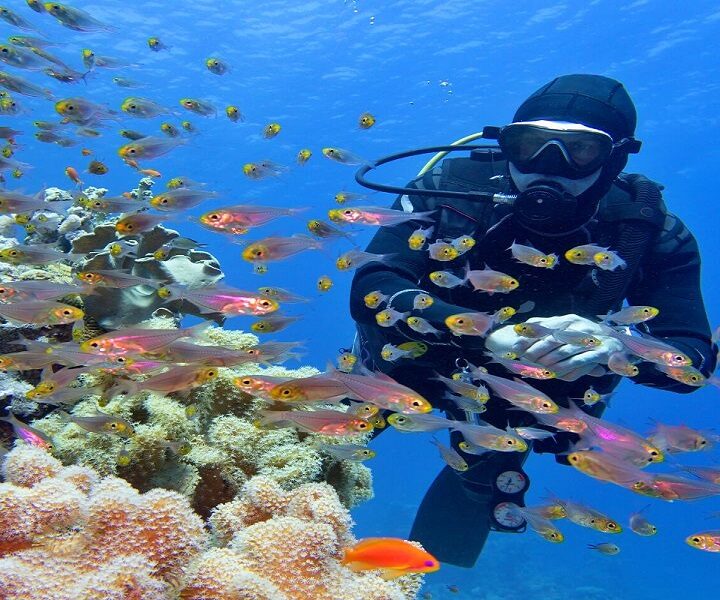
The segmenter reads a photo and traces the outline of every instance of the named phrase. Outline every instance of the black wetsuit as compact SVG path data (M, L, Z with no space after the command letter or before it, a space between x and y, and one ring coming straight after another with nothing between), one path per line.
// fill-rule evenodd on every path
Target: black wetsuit
M487 363L483 339L474 337L420 335L402 323L393 328L381 328L375 323L375 311L364 306L363 296L376 289L389 296L406 289L425 289L434 299L433 306L423 311L412 311L445 332L444 319L451 314L470 311L493 312L504 306L518 307L528 300L536 304L530 313L516 316L511 322L523 321L529 317L547 317L572 313L597 321L597 313L620 309L625 299L631 305L647 305L659 308L659 315L644 325L646 331L691 356L694 365L708 376L716 367L711 334L700 290L700 259L695 238L677 217L668 213L622 298L615 298L600 308L592 300L598 292L597 271L589 266L570 264L563 256L568 249L583 244L612 245L615 227L604 220L603 197L596 218L575 233L554 237L530 232L516 223L508 207L479 201L458 201L441 198L409 195L414 211L436 210L434 239L438 229L442 239L467 234L477 240L474 248L453 262L432 261L426 248L417 252L408 247L408 238L419 226L426 227L432 223L412 222L380 229L367 247L368 252L394 255L384 263L373 262L358 270L353 282L350 307L372 365L391 374L394 378L424 395L435 407L449 412L452 419L466 416L445 399L445 386L432 379L434 370L446 376L456 369L457 358L487 366L493 374L509 376L501 366ZM448 289L433 284L427 276L431 271L448 270L461 277L466 263L473 269L489 268L510 274L520 282L518 289L506 295L475 292L469 285ZM602 395L614 390L621 378L613 373L599 377L585 376L573 382L554 380L530 382L562 405L568 406L568 398L579 398L590 385ZM535 419L528 413L510 409L508 402L493 397L481 418L499 427L535 424ZM512 257L509 248L514 240L560 256L555 269L543 269L521 264ZM429 352L417 359L402 359L391 365L379 358L379 348L386 342L399 344L410 339L428 342ZM675 381L645 362L633 382L685 394L697 389ZM465 492L479 490L477 501L483 503L487 476L481 463L489 458L463 455L472 468L461 476ZM574 434L562 434L551 440L533 444L536 452L557 452L566 450ZM465 557L462 550L435 546L431 547L448 561L467 566L474 562L472 548ZM433 173L410 183L409 188L437 189L444 167L437 167ZM526 457L515 453L489 453L505 465L520 467ZM393 299L393 308L402 311L411 310L414 293L403 293ZM456 476L446 472L448 480L438 488L444 490ZM595 415L602 411L602 403L592 408ZM399 197L392 208L403 209ZM452 435L453 446L462 438ZM441 524L428 522L428 530ZM465 510L459 504L449 510ZM425 545L429 541L416 535Z

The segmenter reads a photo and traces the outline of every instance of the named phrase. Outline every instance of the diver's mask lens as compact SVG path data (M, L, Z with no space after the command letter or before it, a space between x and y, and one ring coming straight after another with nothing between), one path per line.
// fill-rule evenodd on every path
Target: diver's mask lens
M615 146L611 137L603 131L587 128L550 128L528 123L519 122L508 125L501 129L498 136L499 145L508 160L524 172L543 173L568 176L572 178L583 177L597 170L607 161Z

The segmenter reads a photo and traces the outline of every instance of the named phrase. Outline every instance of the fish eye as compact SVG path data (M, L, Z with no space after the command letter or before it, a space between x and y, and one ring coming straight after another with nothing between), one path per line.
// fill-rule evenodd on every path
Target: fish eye
M115 422L111 422L109 425L111 429L117 429L118 425L119 424Z
M358 429L362 430L368 428L368 424L363 421L362 420L359 424L358 422Z
M8 51L9 51L7 47L3 47L2 50L3 53L8 53Z
M457 319L456 321L456 325L463 325L464 323L464 319Z
M514 440L510 439L509 438L506 442L506 444L510 446L515 444Z
M616 529L616 524L612 522L608 522L607 525L608 529Z
M72 311L68 309L64 309L66 310L63 310L62 314L66 316L70 316L72 315Z
M240 381L242 385L247 385L245 386L251 385L252 382L253 381L248 378L245 378Z
M707 441L703 439L703 441L702 439L699 443L700 445L704 445L708 442Z
M282 395L286 396L286 397L290 395L291 393L290 389L284 388L281 393L282 393Z
M701 539L699 537L695 536L696 537L691 538L691 541L695 543L700 543Z

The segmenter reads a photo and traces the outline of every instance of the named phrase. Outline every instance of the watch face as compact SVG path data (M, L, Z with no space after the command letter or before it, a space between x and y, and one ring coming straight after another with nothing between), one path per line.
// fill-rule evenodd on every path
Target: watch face
M515 504L510 502L504 502L495 506L493 512L493 516L497 523L504 527L514 529L521 527L525 522L520 513L516 509L519 507Z
M516 471L508 470L499 474L496 479L496 486L502 493L513 494L518 493L524 490L527 485L527 478L523 473Z

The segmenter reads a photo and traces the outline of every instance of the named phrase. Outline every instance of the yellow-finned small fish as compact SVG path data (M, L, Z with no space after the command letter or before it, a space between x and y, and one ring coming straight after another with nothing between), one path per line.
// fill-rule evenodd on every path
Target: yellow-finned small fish
M372 114L368 112L363 112L358 119L358 124L361 129L368 129L372 127L376 122L376 118Z
M281 124L273 122L264 127L263 132L263 137L266 139L270 139L276 137L280 133L281 129Z
M226 115L230 121L235 122L239 121L244 122L244 117L238 107L233 105L228 105L225 110Z
M310 159L312 155L312 151L306 148L299 150L297 157L297 163L302 165L306 163Z
M224 61L216 57L211 57L205 60L205 64L206 68L212 73L218 75L222 75L230 71L229 65Z

